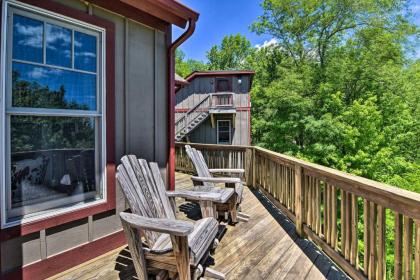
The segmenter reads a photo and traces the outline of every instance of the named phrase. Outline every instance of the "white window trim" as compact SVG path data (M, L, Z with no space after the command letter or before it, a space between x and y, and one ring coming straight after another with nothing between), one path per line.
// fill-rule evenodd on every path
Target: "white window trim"
M102 107L97 107L98 112L92 113L92 116L101 116L98 129L102 130L99 136L101 140L97 139L95 141L100 154L99 165L100 173L98 177L99 186L102 191L102 198L88 203L79 203L74 205L43 211L39 214L33 214L14 221L9 222L7 217L6 188L9 184L7 177L6 169L8 165L8 147L6 147L7 139L9 135L7 131L7 120L6 111L7 107L6 90L6 80L8 63L2 63L0 71L0 174L0 184L1 228L6 228L49 218L82 209L89 208L107 201L106 154L106 70L106 29L46 10L14 0L6 0L2 2L1 33L1 56L0 60L3 62L8 62L7 51L7 44L6 39L8 34L7 16L9 12L9 8L19 9L55 20L69 24L75 27L79 27L84 30L89 29L100 34L100 46L98 46L98 60L97 75L102 78L98 79L98 101ZM63 112L66 110L50 110L47 115L77 115L81 113L76 110L68 112ZM97 144L100 140L100 146ZM38 115L42 115L41 111Z
M219 122L229 122L229 144L232 144L232 125L231 120L217 120L217 144L228 144L224 142L219 142Z

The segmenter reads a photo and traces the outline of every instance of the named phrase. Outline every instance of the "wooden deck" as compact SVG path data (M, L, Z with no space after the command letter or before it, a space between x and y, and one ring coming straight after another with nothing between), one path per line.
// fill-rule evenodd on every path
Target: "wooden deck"
M228 279L345 279L349 278L323 254L312 242L296 237L294 224L259 192L246 188L242 211L252 216L248 223L240 223L234 226L227 226L227 231L223 237L214 256L214 263L211 267L225 273ZM50 279L132 279L134 274L129 251L123 247L53 277ZM177 173L176 178L177 188L187 188L191 186L189 175ZM180 206L179 217L185 219L186 214L194 216L193 211L199 212L199 209L189 204L184 204Z

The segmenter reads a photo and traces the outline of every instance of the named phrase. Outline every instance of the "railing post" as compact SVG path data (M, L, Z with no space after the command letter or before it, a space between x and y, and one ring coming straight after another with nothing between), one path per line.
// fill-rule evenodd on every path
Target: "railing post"
M251 186L252 182L253 164L253 149L248 147L245 150L245 161L244 165L246 178L246 184L247 186Z
M297 234L301 237L303 237L303 224L304 206L302 176L302 167L298 165L295 165L295 204L296 226L296 230Z
M254 147L252 147L252 187L256 188L256 148Z

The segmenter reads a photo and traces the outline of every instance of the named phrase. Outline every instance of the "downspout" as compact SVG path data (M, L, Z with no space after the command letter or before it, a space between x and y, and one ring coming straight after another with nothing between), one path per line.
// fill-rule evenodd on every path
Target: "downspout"
M175 41L171 44L168 50L169 66L169 88L168 92L169 96L168 105L169 106L168 110L169 114L168 118L169 132L169 139L168 180L170 190L175 190L175 52L177 48L193 34L196 25L196 21L190 18L187 30Z

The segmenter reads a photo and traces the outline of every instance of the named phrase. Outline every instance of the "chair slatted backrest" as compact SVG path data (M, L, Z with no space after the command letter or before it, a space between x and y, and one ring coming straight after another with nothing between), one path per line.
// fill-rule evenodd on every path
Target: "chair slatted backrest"
M207 165L201 152L193 148L189 145L186 145L185 147L188 155L192 161L199 177L213 177L209 170L208 166ZM203 181L203 185L207 187L215 187L214 183L204 182Z
M157 164L155 163L150 163L150 168L146 160L140 159L133 155L123 156L121 160L122 164L117 167L117 178L133 213L142 216L150 218L160 218L175 219L175 214L172 209L168 198L166 194L166 189ZM155 242L162 234L149 231L144 231L146 241L151 248Z

